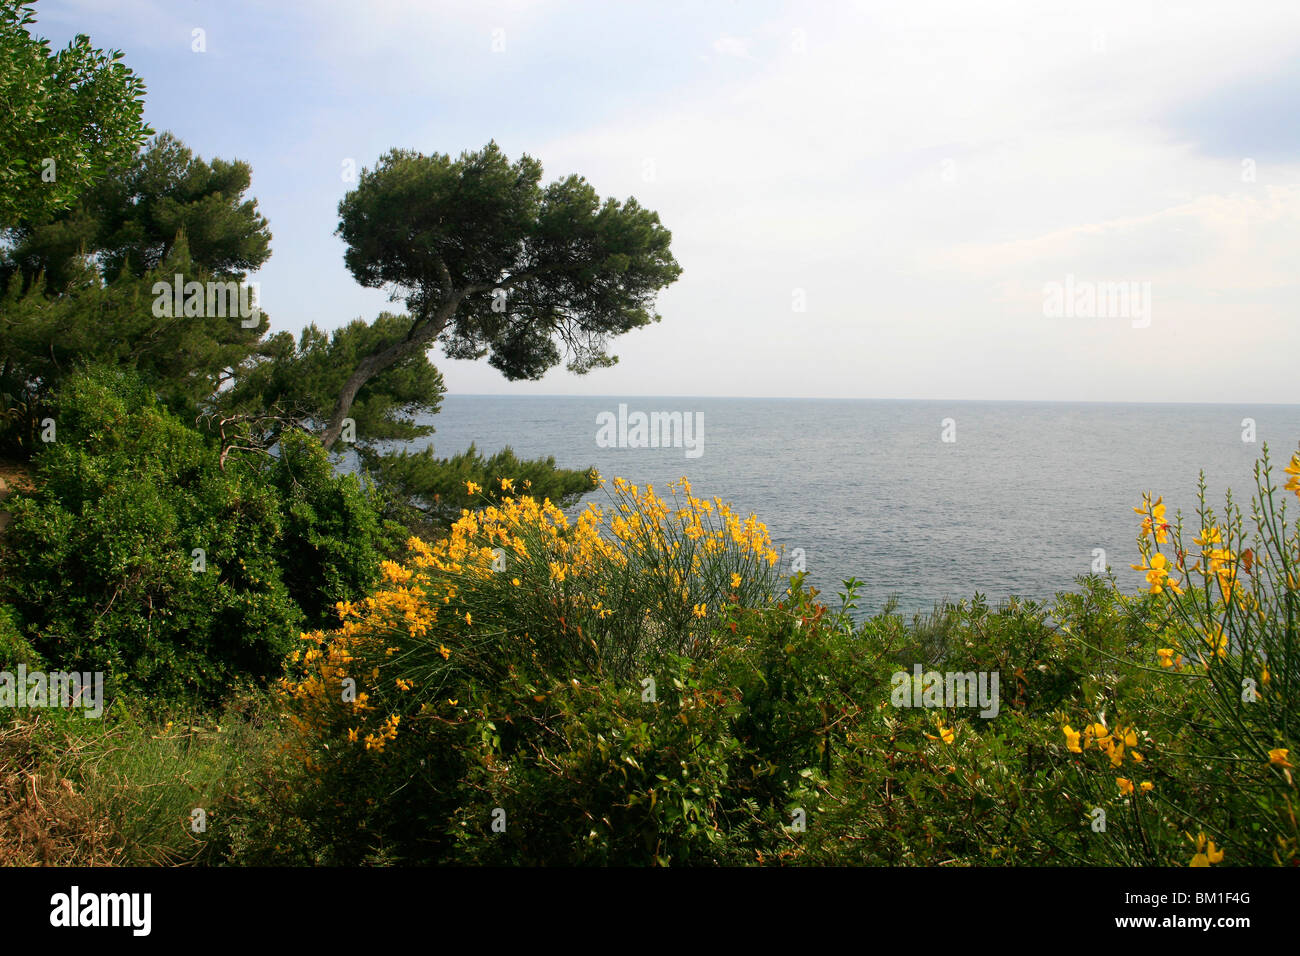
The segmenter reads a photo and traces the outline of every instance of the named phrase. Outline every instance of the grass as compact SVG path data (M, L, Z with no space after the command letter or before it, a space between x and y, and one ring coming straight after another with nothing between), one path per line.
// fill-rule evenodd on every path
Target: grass
M180 865L199 862L212 851L209 836L241 786L244 771L271 742L261 700L246 696L230 706L214 721L191 723L184 714L139 716L119 704L100 721L69 712L41 712L0 728L0 865ZM195 832L196 809L203 811L201 832Z

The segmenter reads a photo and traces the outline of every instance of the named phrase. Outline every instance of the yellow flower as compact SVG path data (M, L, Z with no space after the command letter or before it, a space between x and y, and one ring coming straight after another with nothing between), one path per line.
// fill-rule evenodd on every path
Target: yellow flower
M1213 840L1208 840L1203 832L1198 835L1195 842L1197 851L1190 862L1190 867L1205 867L1221 862L1224 857L1224 852L1217 849Z
M1125 748L1124 743L1117 739L1108 739L1105 743L1108 757L1113 766L1118 768L1122 765L1124 750Z
M733 589L737 589L741 586L742 580L741 575L737 573L732 573L731 578L731 585Z
M512 579L512 585L516 587L520 587L521 583L520 579L516 577Z
M1146 579L1152 594L1161 593L1166 586L1176 594L1181 595L1183 592L1178 581L1169 576L1169 563L1167 557L1159 552L1149 557L1149 565L1130 565L1135 570L1146 572Z
M467 626L472 625L472 617L470 612L465 612L465 622Z
M1139 515L1144 515L1140 538L1145 539L1154 530L1156 534L1157 543L1166 543L1169 525L1166 519L1166 507L1163 503L1162 495L1153 505L1148 494L1143 494L1143 506L1132 509Z
M1067 748L1070 752L1077 753L1082 753L1079 743L1081 734L1075 731L1068 725L1062 728L1067 741Z
M955 730L944 725L941 718L936 718L936 725L939 732L938 736L926 734L929 739L935 740L939 740L948 745L952 744L955 738Z
M1169 648L1162 648L1157 650L1157 655L1160 661L1161 667L1172 667L1174 663L1173 658L1175 651Z
M1275 765L1285 769L1294 769L1288 759L1289 753L1289 749L1285 748L1272 749L1268 752L1270 765Z
M1195 543L1202 546L1222 544L1222 536L1220 530L1216 527L1212 527L1202 530L1202 535L1193 539Z
M481 490L481 486L472 481L466 481L466 486L468 494L473 495L478 494Z
M1290 463L1284 469L1285 473L1292 476L1285 484L1284 489L1293 491L1300 497L1300 451L1292 456Z
M513 489L513 479L509 478L501 478L500 481L502 491L508 491Z
M442 645L440 645L438 650L440 654L445 658L443 659L449 659L451 653L449 649Z
M1140 784L1140 789L1144 792L1148 792L1154 788L1154 784L1149 781L1145 781Z
M701 603L695 605L692 612L695 617L702 618L706 616L707 612L706 604Z
M1131 779L1119 777L1116 781L1121 794L1124 795L1131 795L1135 789Z

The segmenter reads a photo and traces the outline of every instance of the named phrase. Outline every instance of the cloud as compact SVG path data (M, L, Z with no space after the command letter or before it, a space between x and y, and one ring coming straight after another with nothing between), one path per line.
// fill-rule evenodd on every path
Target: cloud
M722 36L713 41L712 47L715 52L721 55L742 58L751 58L750 48L751 40L727 36Z
M1294 401L1285 377L1260 377L1300 349L1291 264L1300 252L1294 114L1300 10L1293 0L1258 0L1248 17L1216 0L1167 5L1126 0L1011 0L994 6L949 0L716 4L669 0L650 6L580 2L452 2L437 5L379 0L364 9L296 0L274 8L239 0L211 11L210 63L189 55L186 24L153 25L154 3L127 0L109 17L85 0L44 0L38 9L115 40L150 78L151 122L177 131L203 155L246 158L276 238L275 254L260 278L275 328L331 327L390 306L381 294L357 289L332 231L343 157L367 166L390 145L456 154L495 138L512 157L526 151L543 161L549 178L580 172L604 195L635 196L670 228L684 277L659 300L664 322L618 340L619 366L580 379L557 370L538 383L508 383L484 364L438 361L453 391L821 395L830 396L1205 400L1204 382L1212 376L1225 396ZM1042 316L1042 285L1069 275L1099 281L1152 281L1153 328L1047 323ZM248 95L249 108L220 109L232 88ZM135 44L118 39L119 18L141 37ZM1225 322L1242 346L1223 349ZM496 29L504 29L504 51L492 52ZM1143 352L1159 340L1161 362Z
M944 261L951 273L968 278L1036 274L1055 280L1066 271L1094 276L1099 280L1156 280L1187 291L1242 292L1294 288L1300 281L1295 270L1294 236L1300 235L1300 187L1264 186L1256 193L1209 194L1148 214L1075 225L1035 237L1004 242L964 244L953 248Z

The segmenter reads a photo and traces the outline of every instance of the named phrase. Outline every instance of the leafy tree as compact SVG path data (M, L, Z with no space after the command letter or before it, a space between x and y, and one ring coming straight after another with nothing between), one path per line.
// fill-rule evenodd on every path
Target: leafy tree
M539 498L548 497L560 504L571 503L595 487L594 471L557 469L554 458L521 461L509 447L487 458L473 448L447 459L435 458L432 446L415 453L391 449L389 442L404 442L432 435L434 427L420 421L437 413L444 390L442 378L423 351L414 352L370 379L361 387L351 408L348 444L382 489L385 513L418 533L436 537L463 510L501 497L500 479L507 478ZM361 357L404 339L410 318L385 312L369 325L359 319L326 335L313 325L304 330L297 343L287 332L271 337L259 351L260 361L242 374L207 420L220 433L223 450L243 447L269 449L294 429L321 431L343 382ZM470 495L467 482L478 484L482 491Z
M359 391L374 375L441 340L449 358L485 357L510 380L539 378L561 360L561 345L568 354L568 369L579 374L617 361L607 351L609 338L658 320L652 309L657 292L677 279L681 270L669 251L671 234L661 226L657 214L640 206L635 199L603 201L586 181L576 174L541 187L542 165L526 155L512 165L493 141L483 149L457 158L398 149L385 154L374 169L364 169L357 186L340 202L338 233L348 245L344 260L357 281L366 287L386 287L410 309L409 325L403 338L360 358L341 388L322 441L327 449L334 445Z
M86 35L78 35L65 49L52 54L48 40L34 38L28 29L35 19L30 0L0 0L0 98L6 105L0 117L0 230L68 206L112 165L127 162L151 131L142 120L144 83L120 62L122 53L95 49Z
M114 170L71 209L19 224L11 233L13 243L0 259L0 391L5 417L0 439L12 449L29 446L40 409L63 376L82 363L134 368L157 389L168 406L193 418L200 406L259 359L259 344L269 324L264 314L254 323L234 304L253 301L242 280L269 257L270 234L254 200L244 197L252 176L247 163L200 159L168 133L154 139L129 165ZM177 274L210 290L213 281L227 288L223 308L204 306L197 315L175 308L160 309L160 289L172 289Z
M13 229L13 247L0 266L0 277L20 270L28 283L43 273L48 292L64 292L81 269L81 255L93 256L107 280L115 281L125 273L138 279L157 269L169 258L180 236L185 235L193 267L218 278L242 280L269 259L271 236L266 219L259 213L256 199L244 197L251 184L251 169L245 161L202 160L169 132L155 137L144 150L113 170L73 208L47 217L25 221Z
M383 525L355 476L336 476L318 442L299 432L284 438L278 456L234 456L221 467L216 449L195 430L166 412L138 376L117 370L95 369L67 377L57 393L59 440L42 446L34 460L34 490L9 500L14 518L1 543L0 598L18 619L17 634L0 640L0 649L28 646L54 669L105 670L115 685L169 698L211 699L225 695L238 680L265 680L277 674L302 630L335 621L334 602L359 598L375 584L381 558L396 545L393 528Z
M171 288L175 272L200 281L211 275L195 269L184 235L158 269L139 280L129 277L104 285L92 265L84 263L69 277L65 293L50 297L35 285L22 292L20 277L11 278L9 294L0 299L0 394L4 398L7 420L2 439L12 450L31 449L37 422L45 415L41 410L64 377L89 363L136 370L170 408L193 419L199 407L251 359L269 322L265 313L257 316L257 325L248 328L237 310L195 317L159 309L152 285L157 281Z
M211 417L220 424L224 439L263 448L272 447L287 428L323 429L340 388L359 358L401 340L409 324L405 317L384 312L370 325L359 319L327 334L313 324L304 329L297 343L289 333L277 333L260 346L256 361L240 374L234 387L224 396ZM412 353L368 381L359 391L351 409L357 444L418 438L433 433L433 427L416 423L415 414L435 415L444 391L441 374L431 365L425 352Z

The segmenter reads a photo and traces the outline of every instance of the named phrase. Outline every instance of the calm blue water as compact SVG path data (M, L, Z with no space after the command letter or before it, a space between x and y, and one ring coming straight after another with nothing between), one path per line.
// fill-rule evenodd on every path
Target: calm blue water
M861 578L868 609L875 610L892 594L904 611L929 610L936 600L968 598L978 589L995 602L1010 596L1048 598L1091 569L1094 548L1105 548L1107 560L1130 589L1138 586L1135 507L1145 489L1163 495L1171 516L1178 507L1195 522L1197 472L1204 469L1214 505L1230 486L1245 507L1253 484L1253 462L1266 440L1279 471L1300 439L1300 405L1158 405L855 400L446 396L431 439L438 457L462 451L473 441L484 454L510 444L522 458L553 456L561 467L596 467L606 479L618 475L664 492L669 481L687 475L699 497L721 496L743 514L754 512L765 522L778 549L804 548L810 581L831 596L845 577ZM689 459L681 448L601 448L596 443L598 413L617 412L620 401L633 411L703 412L703 454ZM1256 420L1257 441L1242 441L1242 419ZM942 421L954 419L956 442L941 441Z

